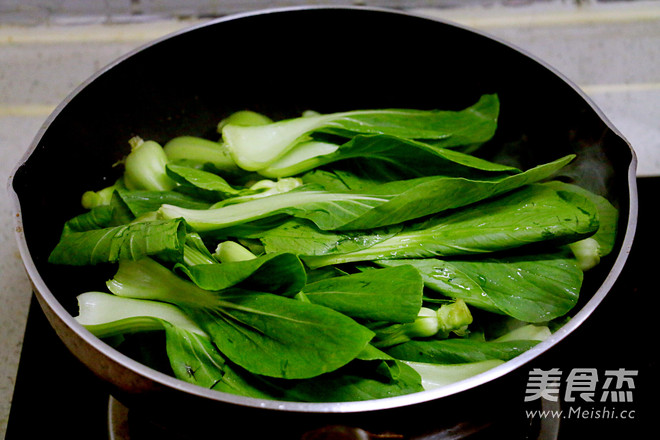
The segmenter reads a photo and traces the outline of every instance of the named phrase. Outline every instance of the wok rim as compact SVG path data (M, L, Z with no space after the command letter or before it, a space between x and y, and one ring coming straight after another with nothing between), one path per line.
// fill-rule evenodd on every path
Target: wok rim
M42 308L47 307L83 342L115 363L156 384L204 399L246 407L292 412L311 413L349 413L384 410L424 403L457 394L490 382L508 374L534 359L565 338L583 323L608 294L622 271L631 249L636 229L638 210L636 175L637 157L632 146L592 100L578 86L549 64L515 45L487 33L444 19L413 12L380 7L328 5L308 5L268 8L228 15L183 28L141 45L119 57L96 72L74 89L53 111L41 126L27 150L11 172L8 181L8 191L14 210L15 234L19 251L29 279ZM475 376L435 389L400 396L362 401L340 402L295 402L252 398L208 389L188 383L144 365L121 353L95 336L75 320L52 293L40 275L29 251L22 223L22 212L19 198L13 187L14 177L18 171L30 158L51 124L74 97L103 74L134 55L164 41L192 31L226 22L259 15L303 11L307 10L349 10L368 11L417 18L468 31L510 48L544 67L559 78L585 101L610 130L628 146L631 156L627 177L629 206L625 235L611 270L594 294L571 319L547 339L514 358Z

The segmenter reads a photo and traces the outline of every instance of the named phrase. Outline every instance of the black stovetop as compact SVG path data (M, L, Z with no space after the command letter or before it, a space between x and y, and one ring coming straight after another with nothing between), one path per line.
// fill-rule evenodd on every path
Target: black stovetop
M510 409L512 417L504 423L512 428L507 437L513 439L581 439L587 436L603 439L641 436L653 427L658 407L658 364L652 356L657 346L655 325L660 304L660 288L652 276L659 268L655 254L660 240L654 216L653 202L660 191L660 177L638 178L639 218L634 245L623 273L610 293L584 324L563 341L512 374L519 378L506 382L513 385L512 393L525 394L531 371L536 368L546 371L557 369L566 374L590 370L603 377L615 370L638 374L625 384L628 393L625 401L588 402L584 399L571 402L560 401L563 416L544 418L523 412L538 406L522 403ZM92 440L112 438L108 426L110 396L102 383L70 354L51 328L34 298L29 315L7 429L6 439L47 438L58 435L71 440ZM490 423L461 430L460 426L467 426L457 419L452 429L435 433L423 438L444 439L502 438L502 427L489 429ZM131 421L134 431L128 434L134 440L142 438L180 438L145 423ZM357 438L335 432L316 435L317 439ZM215 427L215 438L221 438L221 427ZM526 424L522 429L515 429L514 423ZM615 389L612 381L608 389Z

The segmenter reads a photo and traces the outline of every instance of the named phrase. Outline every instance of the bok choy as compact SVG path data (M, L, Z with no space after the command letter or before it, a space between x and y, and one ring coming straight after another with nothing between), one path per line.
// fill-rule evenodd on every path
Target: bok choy
M439 387L491 369L534 347L569 317L578 301L585 275L614 249L618 211L607 199L554 177L575 159L573 153L524 169L489 160L480 146L494 145L500 106L498 95L484 95L473 105L459 110L371 109L322 114L314 112L280 121L246 109L218 119L219 139L204 139L183 133L163 144L134 137L121 178L106 188L91 188L82 196L82 212L69 218L48 260L52 265L105 265L115 271L101 292L96 284L78 295L78 323L121 348L140 333L160 334L143 351L165 354L170 364L158 367L182 381L218 391L266 399L318 402L378 399Z

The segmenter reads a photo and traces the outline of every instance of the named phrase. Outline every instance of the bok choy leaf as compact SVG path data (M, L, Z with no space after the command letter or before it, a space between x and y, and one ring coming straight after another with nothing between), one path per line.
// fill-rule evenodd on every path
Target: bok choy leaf
M272 123L253 126L236 125L229 123L222 128L222 137L234 160L239 167L249 171L259 170L267 167L300 143L307 140L309 134L313 132L322 132L346 136L358 134L385 134L410 139L426 139L441 140L444 146L454 146L484 142L491 138L494 133L499 109L499 101L495 95L484 95L476 104L461 111L392 109L380 110L361 110L301 117Z
M204 289L217 291L236 286L246 289L274 293L285 296L292 296L302 290L306 283L306 274L305 269L297 256L291 253L269 253L250 259L220 264L199 264L188 267L181 265L176 266L176 269L181 270L198 286Z
M590 202L574 193L558 192L541 185L529 185L502 197L490 199L473 207L431 217L369 247L349 253L304 257L304 261L312 267L356 261L481 254L512 249L540 242L550 241L556 243L576 241L594 234L598 228L598 212ZM264 244L271 250L277 248L274 235L278 233L276 229L266 234Z
M310 302L323 305L355 318L393 322L410 322L414 321L422 305L423 281L418 271L413 266L402 266L328 278L305 285L302 292Z
M539 254L503 255L498 258L441 260L432 258L427 259L381 260L378 263L384 266L411 265L419 270L427 288L438 292L447 297L458 298L475 307L500 314L505 314L526 322L545 322L564 315L576 305L583 280L583 273L572 256L565 251L549 254Z
M280 400L312 402L336 402L359 401L387 398L423 391L422 379L416 370L404 362L388 357L388 361L377 359L371 359L367 361L357 360L339 370L309 380L277 381L269 381L269 385L276 389ZM386 362L392 362L387 366L388 372L396 368L396 377L383 376L382 371Z
M311 185L263 199L205 210L188 209L165 204L158 211L159 216L165 219L184 218L192 227L201 232L217 230L281 214L310 219L321 230L345 230L370 229L396 224L428 215L464 206L520 187L549 177L572 160L573 156L567 156L556 161L536 167L527 171L493 180L473 180L435 176L392 182L372 187L368 193L316 191L317 186Z
M100 338L104 338L141 332L165 331L165 349L174 375L181 380L204 387L259 398L275 398L249 383L249 373L240 372L223 357L205 332L192 321L181 309L174 305L156 301L127 298L101 292L86 292L78 296L79 312L75 319L87 329Z
M333 193L320 190L306 190L301 189L273 195L262 200L252 200L242 203L203 210L187 209L165 204L161 206L158 212L160 216L165 219L183 218L194 228L198 231L203 232L216 230L270 217L278 214L311 217L318 223L326 227L331 227L360 215L381 203L387 202L387 197L345 193Z
M175 259L181 258L186 240L187 226L181 218L170 220L159 220L126 224L117 226L80 232L72 232L64 235L49 256L49 262L56 264L79 265L94 265L99 263L116 262L123 260L137 260L147 256L158 255L164 258Z
M465 153L414 140L389 135L359 135L340 145L317 141L309 141L300 144L266 168L258 171L262 175L269 177L283 177L296 175L335 162L355 158L385 162L390 166L400 169L402 174L409 178L433 175L458 176L483 175L501 173L513 174L520 171L515 168L490 162Z
M389 354L398 359L419 362L450 365L496 360L507 361L523 353L538 344L539 340L516 340L504 342L474 340L467 338L454 338L450 339L436 339L414 340L390 347L384 350Z
M267 388L251 374L232 364L221 354L210 339L191 332L183 328L173 325L165 325L166 337L166 352L175 377L182 380L205 388L249 397L271 399L276 399L276 395L268 393Z
M373 333L347 316L326 307L268 293L249 291L236 288L213 291L203 289L191 282L177 276L165 267L150 259L146 258L138 261L122 261L114 278L107 283L109 288L115 295L133 298L157 300L175 304L185 311L200 327L210 335L212 341L225 356L252 373L281 378L300 378L313 377L336 369L348 363L360 353L373 337Z

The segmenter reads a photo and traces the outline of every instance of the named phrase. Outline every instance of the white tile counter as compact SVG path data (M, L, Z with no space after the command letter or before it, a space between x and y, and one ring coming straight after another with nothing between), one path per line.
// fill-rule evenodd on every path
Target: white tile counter
M452 20L502 38L544 60L583 88L636 149L639 159L639 175L660 175L660 1L589 4L581 6L552 3L542 6L498 7L467 9L419 10L414 11ZM27 27L0 26L0 181L7 182L12 169L24 153L49 113L78 85L98 70L121 55L144 43L194 23L178 21L158 21L138 24L90 25L70 25ZM31 293L15 243L13 209L5 191L0 199L0 437L4 437Z

